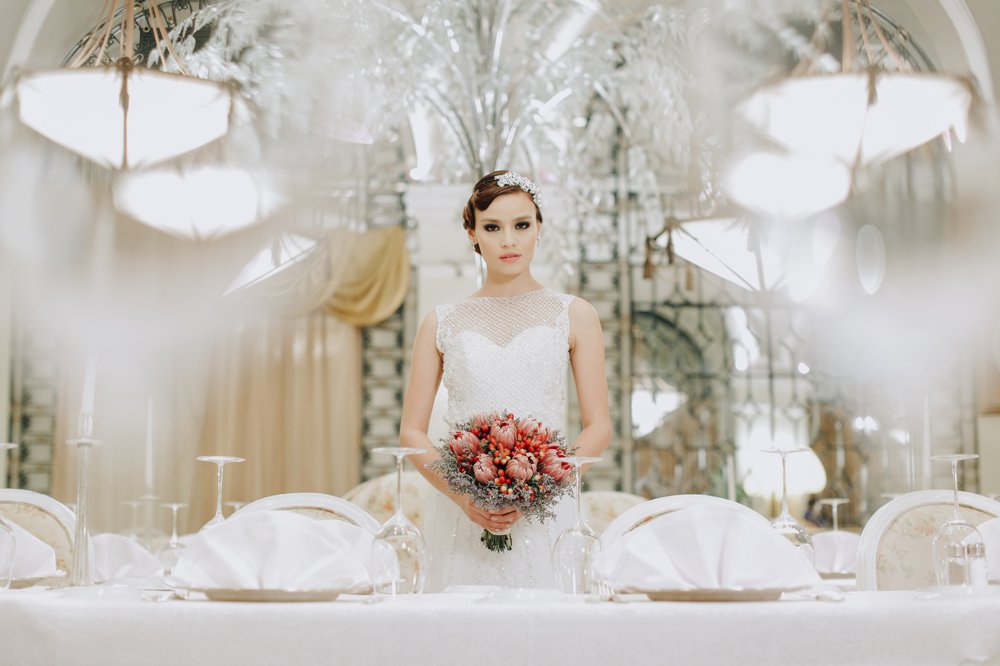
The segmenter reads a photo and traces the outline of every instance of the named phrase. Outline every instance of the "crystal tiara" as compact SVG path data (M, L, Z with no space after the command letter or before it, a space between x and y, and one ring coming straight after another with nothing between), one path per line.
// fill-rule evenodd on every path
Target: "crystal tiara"
M513 171L509 171L494 178L499 186L516 186L531 195L536 205L541 209L541 193L539 188L536 183L525 177Z

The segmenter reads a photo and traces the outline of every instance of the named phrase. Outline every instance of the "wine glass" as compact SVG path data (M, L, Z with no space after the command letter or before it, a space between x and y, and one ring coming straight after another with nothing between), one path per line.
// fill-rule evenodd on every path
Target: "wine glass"
M13 527L8 523L1 513L0 516L0 590L7 589L11 582L16 549L16 545ZM8 450L19 448L17 443L0 443L0 455L6 456Z
M417 593L422 593L426 571L424 540L419 530L403 513L401 503L401 477L403 460L406 456L423 453L423 449L400 447L381 447L372 449L372 453L394 455L396 459L396 491L395 512L381 527L375 535L372 548L371 571L373 590L376 594L391 595Z
M849 502L847 498L836 497L838 498L827 498L821 499L817 502L822 506L825 505L831 507L832 520L833 524L832 531L836 533L839 529L838 516L838 507Z
M771 523L772 527L784 536L813 562L815 558L815 553L811 535L790 513L787 498L787 455L804 452L810 449L804 448L781 449L772 447L763 450L763 452L778 454L781 458L782 480L782 489L781 510L779 514Z
M188 503L164 503L160 505L172 511L171 524L171 535L168 541L160 550L158 554L158 558L163 567L163 575L167 576L171 575L173 569L176 565L185 546L179 539L177 525L177 517L179 509L188 507Z
M600 457L574 456L563 459L574 466L575 480L575 516L573 525L560 533L553 545L552 552L552 560L555 577L560 587L564 592L572 594L583 594L595 591L597 584L594 566L601 547L595 531L584 521L581 509L581 465L599 462Z
M127 536L134 541L139 542L138 513L138 507L140 506L141 502L137 500L126 500L123 503L130 508L129 529Z
M217 465L217 490L216 513L199 531L203 531L224 521L225 519L222 508L223 486L223 467L227 464L233 462L244 462L246 459L242 457L232 456L199 456L196 460L214 463Z
M968 522L960 511L958 499L958 462L978 458L978 454L948 454L931 456L931 460L951 463L953 482L953 504L951 516L936 531L933 541L933 553L936 579L939 586L968 586L986 583L985 546L980 532Z

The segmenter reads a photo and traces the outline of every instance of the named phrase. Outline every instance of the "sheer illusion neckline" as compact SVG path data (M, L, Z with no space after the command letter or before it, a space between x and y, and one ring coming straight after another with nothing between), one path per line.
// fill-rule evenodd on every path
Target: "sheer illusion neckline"
M540 294L551 290L547 287L543 287L541 288L509 296L470 296L466 299L470 301L483 300L512 300Z

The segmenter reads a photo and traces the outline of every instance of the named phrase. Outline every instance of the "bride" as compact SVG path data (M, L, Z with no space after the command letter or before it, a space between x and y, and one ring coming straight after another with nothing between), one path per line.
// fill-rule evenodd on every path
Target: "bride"
M476 184L463 212L464 225L473 250L483 256L487 275L481 289L459 304L437 306L421 323L414 342L410 376L404 399L400 435L402 446L422 448L425 453L409 458L436 489L426 511L423 529L429 555L425 591L440 591L450 585L499 585L505 587L556 587L550 559L551 546L558 534L572 522L572 497L564 497L554 508L557 517L541 523L525 520L516 509L489 511L475 505L468 496L453 494L440 476L425 467L438 458L427 433L435 395L442 378L448 391L447 422L449 429L479 413L505 409L521 417L532 416L546 426L565 432L567 368L572 368L583 427L575 441L566 443L577 455L600 456L607 448L611 435L604 361L604 340L597 312L584 300L543 287L531 274L530 266L536 245L541 240L542 218L537 185L515 172L497 171L486 175ZM479 542L483 527L497 533L510 529L512 551L492 552Z

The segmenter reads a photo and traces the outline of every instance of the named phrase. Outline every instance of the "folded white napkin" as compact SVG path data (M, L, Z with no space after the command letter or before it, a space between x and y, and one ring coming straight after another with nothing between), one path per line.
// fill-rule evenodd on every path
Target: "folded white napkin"
M815 553L815 566L818 572L825 574L851 574L856 573L856 563L858 543L860 538L858 534L840 530L817 533L812 536Z
M199 533L181 554L173 576L194 589L341 590L361 591L371 586L368 572L373 536L364 529L341 521L312 519L289 511L259 511L235 515L224 522Z
M15 544L15 554L12 577L14 579L27 579L53 576L59 573L56 564L56 558L54 549L12 521L7 521L13 529Z
M979 524L976 528L980 533L983 539L985 546L989 580L993 581L1000 580L1000 518L995 518Z
M104 533L95 535L92 539L93 551L93 570L96 583L119 579L152 577L162 575L162 566L156 557L133 539L119 534Z
M656 518L649 523L626 534L607 547L598 557L598 571L609 579L616 591L719 589L785 589L812 585L820 582L818 574L807 557L768 524L753 515L717 506L691 506Z

